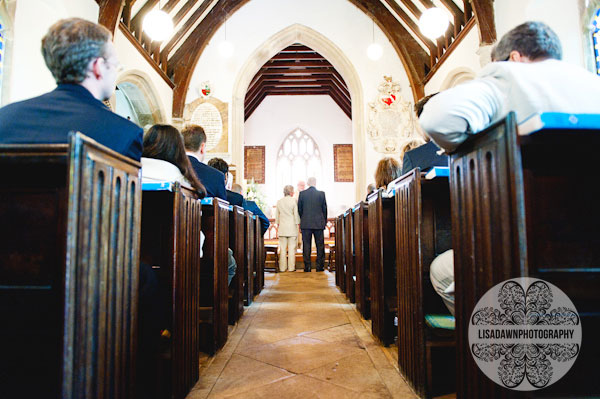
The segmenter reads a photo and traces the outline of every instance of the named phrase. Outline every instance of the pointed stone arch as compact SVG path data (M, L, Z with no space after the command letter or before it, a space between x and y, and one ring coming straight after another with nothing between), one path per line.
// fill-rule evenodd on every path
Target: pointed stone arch
M342 76L348 86L352 103L352 123L353 153L355 168L355 191L357 199L361 198L361 187L366 186L365 165L365 134L364 123L365 117L362 85L357 72L348 58L333 42L320 33L310 28L300 24L294 24L273 35L253 52L243 65L235 80L232 96L232 162L237 165L243 165L244 125L244 104L245 96L252 79L263 65L276 54L285 48L295 43L301 43L316 51L328 60Z
M162 123L168 123L166 116L165 108L161 102L158 92L152 84L149 76L141 70L128 70L118 77L117 82L117 86L128 84L134 86L133 90L139 90L139 95L143 96L147 103L147 109L141 110L144 115L144 121L140 121L143 128L145 124ZM116 110L116 101L114 93L111 102L111 108Z

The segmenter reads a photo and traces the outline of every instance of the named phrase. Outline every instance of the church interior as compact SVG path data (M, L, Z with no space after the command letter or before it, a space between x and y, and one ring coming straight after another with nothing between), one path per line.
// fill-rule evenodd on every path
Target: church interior
M543 21L555 31L563 45L563 60L600 75L600 0L0 0L0 106L51 92L56 85L39 48L48 28L61 19L77 17L103 25L111 32L119 64L115 93L103 103L112 111L147 131L152 125L201 125L206 133L205 161L220 157L230 166L226 184L239 184L245 199L254 201L270 221L265 233L256 214L216 198L200 198L194 190L169 181L159 188L143 185L140 162L115 155L81 134L73 135L68 147L22 150L0 144L0 285L0 398L422 398L600 398L598 329L600 325L600 216L593 191L596 157L582 157L600 144L592 135L535 141L519 137L511 114L487 128L487 134L449 154L449 164L426 174L416 167L373 191L378 162L389 157L402 164L404 153L425 143L414 105L424 97L470 82L491 62L492 48L507 31L527 21ZM506 280L524 277L542 279L561 289L577 309L577 354L566 356L573 346L563 345L558 356L550 345L490 345L495 366L476 361L472 312L486 291ZM326 196L323 260L314 240L308 250L314 269L304 270L301 233L286 272L277 223L278 202L289 185L297 192L312 177ZM456 309L449 310L429 279L432 261L453 248ZM160 294L149 302L141 297L140 263L151 265ZM503 380L526 377L527 389L502 386L491 374ZM227 280L229 251L238 267L231 283ZM143 307L161 318L159 327L138 311ZM1 358L9 351L20 359L18 367Z

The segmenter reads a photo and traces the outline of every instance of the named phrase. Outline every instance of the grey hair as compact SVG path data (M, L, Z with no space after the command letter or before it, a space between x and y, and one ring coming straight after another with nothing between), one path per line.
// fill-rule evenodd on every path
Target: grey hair
M289 196L293 195L294 189L292 185L287 185L283 188L283 192L284 196Z
M52 25L42 40L42 53L46 64L57 84L66 83L80 83L85 79L88 72L89 63L94 59L105 56L105 45L113 38L109 30L102 26L80 18L70 18L61 20Z
M546 59L562 59L562 48L560 40L555 32L549 26L544 23L535 21L528 21L514 28L505 34L492 50L491 57L493 61L508 61L511 51L516 51L534 61Z
M316 178L314 177L309 177L307 180L307 185L310 186L316 186Z

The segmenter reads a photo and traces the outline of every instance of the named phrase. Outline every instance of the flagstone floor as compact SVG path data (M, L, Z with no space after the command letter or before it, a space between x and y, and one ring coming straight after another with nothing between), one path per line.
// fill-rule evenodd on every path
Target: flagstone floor
M214 398L395 398L415 398L414 394L400 376L394 363L393 349L383 348L376 343L353 305L349 304L336 287L333 276L330 272L315 273L297 272L266 274L265 287L254 303L245 310L245 314L232 332L225 347L214 357L201 359L200 380L189 394L187 399Z

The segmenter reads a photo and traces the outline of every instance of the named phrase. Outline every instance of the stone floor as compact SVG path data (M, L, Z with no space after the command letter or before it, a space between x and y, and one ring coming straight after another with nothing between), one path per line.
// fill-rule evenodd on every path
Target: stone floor
M215 357L201 359L200 380L189 394L187 399L215 398L416 398L399 374L390 349L383 348L376 343L355 309L335 287L334 276L328 272L318 273L305 273L298 271L293 273L266 274L265 288L253 304L245 310L245 314L232 332L226 345Z

